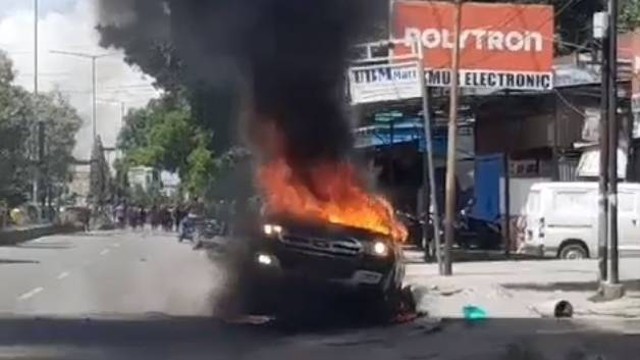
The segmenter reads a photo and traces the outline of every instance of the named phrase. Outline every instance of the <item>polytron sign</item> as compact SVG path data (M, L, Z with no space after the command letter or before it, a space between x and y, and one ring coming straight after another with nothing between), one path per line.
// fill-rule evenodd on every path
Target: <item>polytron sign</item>
M552 70L553 58L554 14L553 7L544 5L491 4L467 2L462 5L460 37L460 63L459 82L462 87L535 90L551 89L553 85L553 74ZM453 29L454 3L423 1L399 1L394 4L394 37L405 40L403 45L396 46L395 55L412 54L410 45L420 40L424 48L427 83L432 86L448 86L450 82L451 55L454 44Z

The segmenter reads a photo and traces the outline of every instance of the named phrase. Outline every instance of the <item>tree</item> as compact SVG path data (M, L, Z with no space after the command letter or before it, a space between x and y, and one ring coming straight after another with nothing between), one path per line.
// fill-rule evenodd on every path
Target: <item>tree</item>
M125 118L125 124L119 136L118 147L124 154L124 159L118 164L120 173L124 175L130 166L148 166L158 170L164 170L177 173L192 193L203 194L210 183L215 174L215 161L214 154L211 150L209 132L203 129L195 123L188 103L182 94L168 95L160 99L151 101L145 108L129 112Z
M197 145L190 154L187 161L189 166L186 176L187 182L187 190L192 194L201 197L205 194L213 179L216 172L216 163L212 152L207 149L206 142L204 139L200 138Z
M62 189L69 178L69 165L73 162L72 153L75 143L75 136L82 122L76 111L60 93L41 94L37 97L14 84L14 72L12 63L4 53L0 52L0 199L13 206L23 203L28 197L36 163L38 157L37 120L44 121L45 141L44 157L39 165L44 172L48 187Z
M109 166L106 160L102 143L100 137L97 137L95 141L91 156L90 177L89 202L97 209L102 209L111 198L111 179Z
M151 127L148 134L148 144L140 154L141 162L158 167L173 172L177 172L184 176L187 171L187 159L193 148L193 138L196 132L194 128L190 123L189 112L185 109L169 109L169 110L156 113Z
M640 0L629 0L622 3L620 14L620 28L630 32L640 26Z
M46 179L47 185L55 185L64 184L68 182L70 175L70 165L74 161L73 154L73 150L76 144L75 136L79 130L82 124L82 120L75 109L70 105L67 99L60 92L52 92L51 94L40 94L36 100L36 109L39 119L44 122L45 130L45 147L43 163L43 171Z
M13 65L6 55L0 52L0 177L0 200L4 200L10 206L15 206L25 202L29 191L30 165L30 158L34 153L33 142L29 142L30 133L33 128L33 103L29 94L22 89L13 85L14 77Z

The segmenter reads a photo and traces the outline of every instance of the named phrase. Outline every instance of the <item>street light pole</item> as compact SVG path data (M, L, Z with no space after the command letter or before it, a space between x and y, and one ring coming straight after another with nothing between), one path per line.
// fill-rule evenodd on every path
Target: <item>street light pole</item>
M458 77L459 67L460 35L462 4L462 0L455 0L454 11L453 27L454 46L452 50L452 62L450 72L451 77L448 132L447 163L446 167L445 204L445 226L444 230L445 236L444 267L444 275L448 276L452 275L452 249L455 235L454 228L456 205L456 155L458 124L457 118L458 112L459 90Z
M36 107L35 117L36 115L36 129L33 129L34 149L35 149L34 154L35 164L33 177L32 192L32 199L35 205L38 203L39 187L39 178L40 164L37 158L39 151L38 147L39 141L39 132L40 124ZM34 59L33 57L34 65L34 101L37 101L39 89L38 88L39 83L38 74L38 67L39 63L38 56L39 39L38 35L39 21L39 7L38 0L34 0Z
M39 44L39 38L38 34L39 26L39 0L34 0L34 94L38 96L39 86L38 72L39 62L38 58L39 54L38 48Z
M427 183L423 175L424 201L427 216L423 224L423 239L425 240L428 235L428 222L430 210L426 204L430 202L434 209L432 217L433 223L433 241L435 245L435 250L436 260L438 264L439 274L442 275L444 270L442 259L442 252L440 232L440 223L439 208L437 200L437 194L435 182L435 175L433 153L433 149L432 122L429 103L429 90L427 87L426 76L424 68L424 49L421 39L416 39L419 60L418 63L418 74L420 83L422 102L423 122L425 141L425 146L423 158L423 174L426 170L428 181L430 199L426 197ZM425 259L430 258L428 241L424 241L425 247Z
M96 61L96 56L91 57L92 63L92 133L94 142L97 136L97 84Z
M609 160L608 153L609 149L608 142L608 114L609 68L607 52L609 48L608 19L606 12L601 12L594 15L594 35L599 41L600 47L599 58L601 73L601 90L600 105L601 109L599 125L599 178L598 201L598 261L600 288L601 294L604 290L603 287L608 278L608 205L607 190L609 182L608 177L608 164Z
M618 261L619 257L618 248L618 176L618 163L617 159L619 138L619 124L617 112L618 107L617 94L618 87L617 84L617 28L618 0L609 0L608 5L608 15L610 24L609 29L609 36L608 63L609 67L608 96L608 141L609 151L608 155L609 159L608 178L609 182L608 195L608 234L610 249L608 279L604 291L606 299L616 299L623 296L624 291L619 279L619 270Z

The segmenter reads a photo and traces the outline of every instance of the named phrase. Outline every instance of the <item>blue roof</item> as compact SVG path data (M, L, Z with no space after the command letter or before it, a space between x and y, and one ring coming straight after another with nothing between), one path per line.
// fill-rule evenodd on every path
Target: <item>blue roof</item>
M426 146L424 131L424 127L421 119L407 118L406 119L395 121L393 125L393 132L390 124L379 124L357 128L355 132L356 144L356 148L386 147L392 145L414 142L416 142L419 151L423 152ZM434 156L446 157L447 145L446 136L433 136L433 146Z

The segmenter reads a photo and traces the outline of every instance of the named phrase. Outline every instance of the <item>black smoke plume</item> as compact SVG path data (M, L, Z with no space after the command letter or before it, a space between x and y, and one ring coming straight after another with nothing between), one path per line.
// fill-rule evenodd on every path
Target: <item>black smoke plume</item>
M252 111L258 114L249 121L274 121L283 134L287 144L287 157L294 167L303 168L320 161L341 159L347 155L352 145L351 127L343 111L345 89L343 79L349 48L360 33L374 8L378 13L386 1L375 0L101 0L101 26L104 43L124 47L130 57L136 58L135 51L146 51L144 43L167 47L169 56L142 60L141 69L153 67L155 62L165 60L169 66L169 74L162 72L160 82L175 83L177 77L191 88L202 87L219 90L217 97L213 91L210 101L239 105L238 96L243 99L243 104L250 103ZM239 117L209 113L207 121L215 122L213 131L223 132L235 127Z

